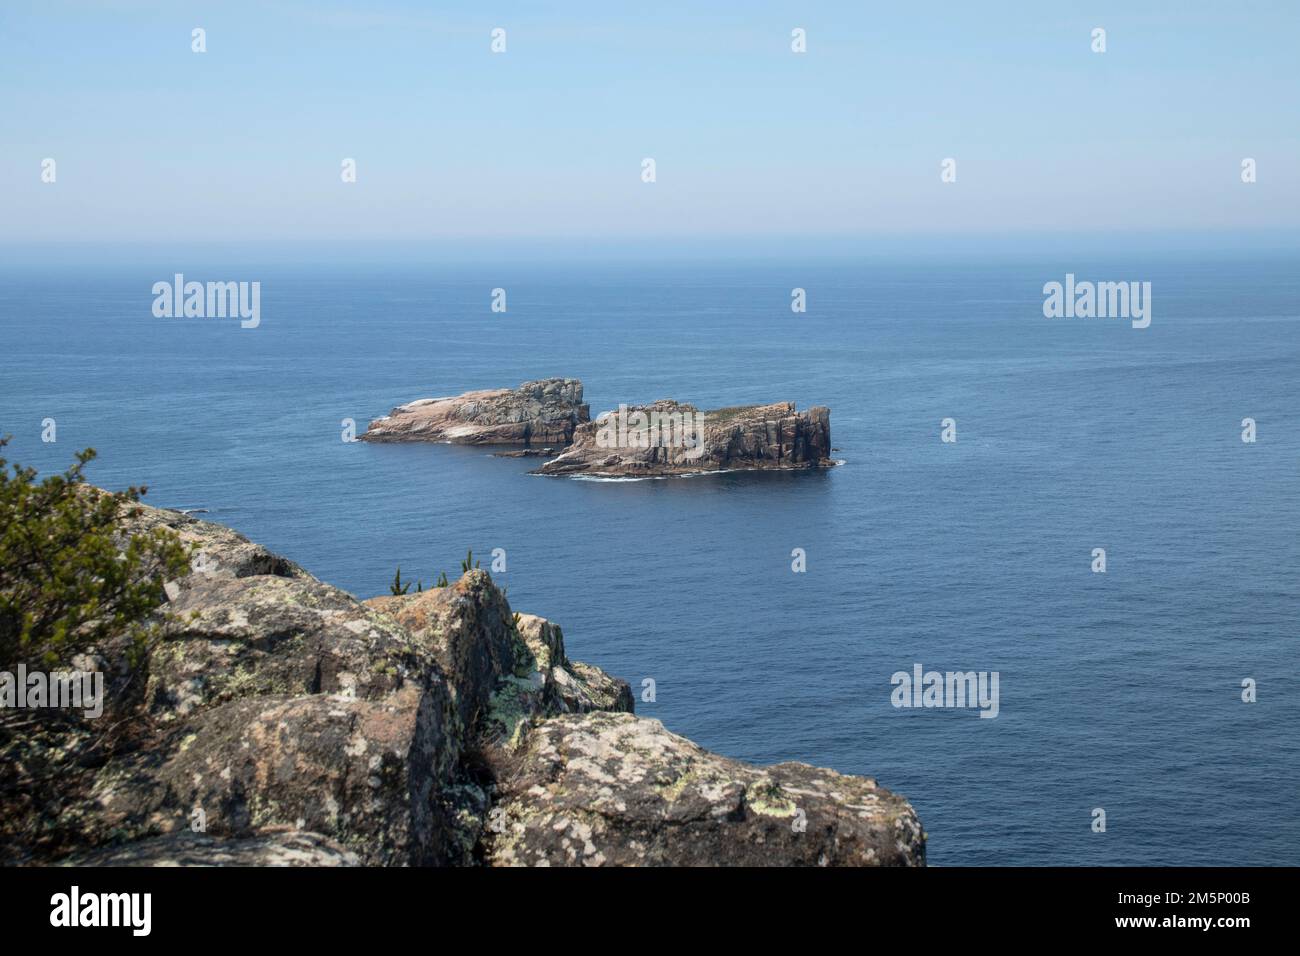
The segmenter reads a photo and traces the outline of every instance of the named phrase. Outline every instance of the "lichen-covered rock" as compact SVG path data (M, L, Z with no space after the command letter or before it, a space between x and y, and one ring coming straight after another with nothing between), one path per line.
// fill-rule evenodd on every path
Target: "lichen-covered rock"
M60 799L57 823L62 840L84 847L113 846L187 829L196 808L204 813L209 834L242 841L269 831L308 827L350 848L366 863L462 864L469 862L486 810L486 797L459 765L465 734L435 655L402 625L295 567L261 555L251 543L196 522L182 525L201 537L216 560L166 588L170 599L160 610L161 632L133 683L144 686L137 716L127 721L133 740L92 773L67 774L69 786ZM98 746L91 729L62 735L75 752ZM41 762L56 766L60 747L39 740ZM133 516L135 521L171 521L170 513L152 509ZM16 858L39 860L39 847Z
M571 446L537 470L543 475L584 475L650 477L732 470L795 470L831 466L830 410L819 406L800 413L791 402L703 411L689 404L663 399L650 405L627 407L605 413L575 429Z
M545 719L531 731L510 775L498 781L499 792L484 839L485 858L490 865L820 865L923 865L925 857L923 830L910 804L870 780L794 763L759 768L717 756L664 729L660 722L627 714L597 713Z
M337 841L369 865L464 863L455 818L463 795L453 782L459 750L449 696L436 682L425 689L411 684L383 699L361 700L335 695L264 697L235 701L201 712L138 760L108 765L96 779L92 791L99 827L118 836L143 837L188 829L198 809L208 834L238 839L277 829L307 829Z
M242 577L254 575L270 575L289 578L312 579L311 575L296 564L222 525L198 519L180 512L136 503L128 508L122 524L122 536L127 537L160 527L169 528L176 532L181 541L192 548L195 567L206 577ZM176 584L185 587L189 578L182 578Z
M565 652L562 632L558 625L537 616L517 614L514 620L514 668L498 679L482 729L487 744L503 747L509 752L515 750L532 724L538 719L563 713L603 710L632 712L633 701L629 685L594 666L570 662ZM501 756L488 747L483 757L490 766L499 762Z
M630 687L626 681L611 676L595 666L569 660L565 651L562 630L558 624L532 614L519 614L516 622L517 630L524 644L520 670L528 688L540 691L543 713L550 714L601 711L633 712L634 703Z
M568 661L559 626L535 615L514 614L486 572L474 568L453 585L413 594L381 596L364 602L406 628L417 642L433 654L452 691L462 723L477 746L516 745L530 720L540 717L602 709L632 711L631 687L594 666Z
M0 714L0 862L142 865L440 865L923 864L925 840L910 805L871 781L797 764L757 768L706 752L653 721L636 719L629 684L567 657L560 626L537 616L515 614L488 574L476 568L448 587L360 602L225 528L142 506L128 521L128 530L166 523L204 547L212 561L166 589L169 600L159 611L160 632L138 672L124 665L125 639L96 649L97 665L113 674L114 716L97 722L62 715Z
M447 679L463 726L470 729L478 726L481 715L488 707L499 680L514 670L515 650L511 610L505 598L485 571L473 568L450 586L428 590L415 594L380 596L364 602L367 606L387 616L409 632L413 639L429 650Z
M235 578L194 572L166 608L168 618L161 640L151 648L146 699L152 714L165 721L184 715L197 707L258 695L336 694L369 700L390 693L408 681L422 682L432 673L435 656L405 629L341 591L308 577L287 578L265 575Z
M518 388L471 391L458 396L422 399L394 408L389 415L371 421L361 439L370 442L429 441L486 445L567 445L571 439L575 428L590 418L589 406L582 402L583 386L578 379L554 378L523 383Z
M239 839L224 839L205 834L185 831L135 842L65 859L61 865L80 866L175 867L190 866L286 866L335 867L360 865L359 857L328 838L311 832L289 831Z

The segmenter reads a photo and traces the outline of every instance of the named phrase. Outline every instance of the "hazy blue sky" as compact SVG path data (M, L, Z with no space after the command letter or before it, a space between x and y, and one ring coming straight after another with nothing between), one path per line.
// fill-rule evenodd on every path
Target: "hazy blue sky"
M5 0L0 6L0 240L322 238L855 236L1086 231L1300 228L1300 1L1166 2L685 3L270 0L251 2ZM1241 158L1257 159L1258 183L1240 183ZM507 29L508 53L489 52L492 28ZM340 182L342 158L357 159L358 183ZM957 159L957 183L940 182L940 160ZM208 52L191 53L191 29L206 28ZM656 159L658 182L640 182L642 157ZM807 29L808 53L790 52L794 27ZM1090 31L1107 29L1107 53L1092 53ZM57 159L57 183L39 181L45 157Z

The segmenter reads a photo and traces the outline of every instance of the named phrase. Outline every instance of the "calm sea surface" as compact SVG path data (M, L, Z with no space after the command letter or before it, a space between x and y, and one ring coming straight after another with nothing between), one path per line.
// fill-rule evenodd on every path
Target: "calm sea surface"
M854 261L474 267L253 266L175 257L134 265L0 267L0 431L14 434L8 457L52 471L86 445L100 451L89 477L108 487L147 482L151 504L199 508L360 597L383 593L396 567L428 583L465 556L506 548L511 605L562 623L571 655L657 691L638 711L718 752L758 763L799 760L873 777L912 800L926 827L932 864L1300 864L1300 654L1300 261L1282 258L1070 260L1044 257L960 264ZM816 474L733 474L666 481L606 482L530 477L535 460L494 459L478 448L341 442L342 419L364 422L407 400L552 376L580 377L593 411L671 396L707 407L785 400L829 406L839 468ZM1044 319L1041 286L1070 270L1083 279L1152 281L1155 317L1146 331L1120 321ZM150 286L180 270L190 279L262 281L262 326L243 331L234 320L154 319ZM891 674L928 669L999 671L1001 713L891 707ZM508 314L488 311L493 287L508 289ZM790 312L791 288L807 288L808 314ZM940 419L956 419L958 443L940 443ZM1108 573L1089 571L1095 547L1107 549ZM57 444L41 443L42 419L57 420ZM1258 703L1241 702L1242 679L1258 681ZM791 549L807 551L807 573L791 572ZM1258 421L1258 442L1241 442L1244 417ZM1096 807L1106 809L1107 833L1090 832Z

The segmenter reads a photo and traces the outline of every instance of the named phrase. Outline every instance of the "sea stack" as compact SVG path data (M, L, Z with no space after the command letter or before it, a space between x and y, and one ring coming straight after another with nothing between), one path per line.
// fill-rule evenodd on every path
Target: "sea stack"
M583 403L583 384L577 379L550 378L522 383L518 388L471 391L457 396L420 399L394 408L389 415L371 421L361 440L375 442L423 441L481 445L562 446L569 444L577 427L590 420L589 406Z
M800 470L831 466L830 409L818 405L800 413L792 402L733 407L702 411L690 404L664 400L641 406L621 406L575 428L571 446L539 469L539 474L655 477L730 470Z

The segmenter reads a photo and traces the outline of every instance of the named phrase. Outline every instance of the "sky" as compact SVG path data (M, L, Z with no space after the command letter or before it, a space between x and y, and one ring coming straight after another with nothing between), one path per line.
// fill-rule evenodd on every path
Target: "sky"
M863 2L454 2L301 0L1 0L0 5L0 243L315 240L721 241L770 237L857 238L1203 231L1293 236L1300 227L1300 2ZM791 52L793 29L806 30L807 53ZM1244 158L1255 159L1257 182L1240 181ZM206 53L191 51L195 27L206 30ZM955 159L956 182L941 181L941 162ZM490 50L495 28L505 29L506 52ZM356 182L342 182L342 161L356 161ZM656 182L641 181L645 158L655 159ZM55 159L55 183L40 180L46 158ZM1106 29L1106 52L1092 50L1096 27Z

